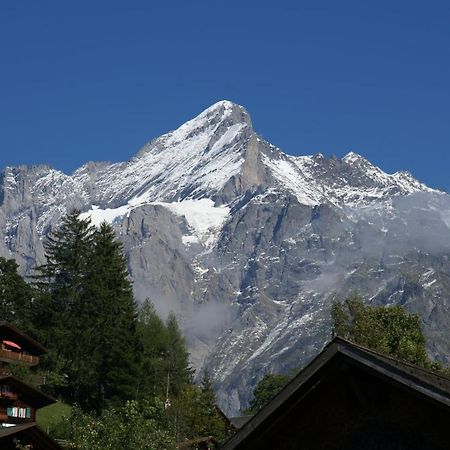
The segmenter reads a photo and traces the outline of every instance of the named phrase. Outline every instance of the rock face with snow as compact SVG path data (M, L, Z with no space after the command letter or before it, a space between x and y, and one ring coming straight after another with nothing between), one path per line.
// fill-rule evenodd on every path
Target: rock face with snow
M97 225L103 220L112 223L124 247L136 296L140 301L149 296L162 314L175 310L188 338L193 364L199 369L206 366L215 380L220 404L228 413L235 413L247 404L254 385L263 374L302 366L318 352L330 336L330 306L356 288L370 302L376 304L400 304L421 316L432 355L448 362L450 317L450 195L426 187L407 173L387 174L359 155L351 153L341 159L325 157L321 155L292 157L262 139L254 132L249 115L241 106L223 100L179 128L146 144L131 161L116 164L88 163L69 176L47 166L5 168L0 177L0 255L16 258L25 274L44 261L43 241L46 235L67 211L78 208Z

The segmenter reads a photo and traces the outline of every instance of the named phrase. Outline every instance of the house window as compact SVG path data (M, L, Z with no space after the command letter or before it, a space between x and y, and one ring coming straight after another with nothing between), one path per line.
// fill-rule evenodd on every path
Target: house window
M7 416L11 417L22 418L30 418L31 416L31 409L27 407L8 407L7 410Z

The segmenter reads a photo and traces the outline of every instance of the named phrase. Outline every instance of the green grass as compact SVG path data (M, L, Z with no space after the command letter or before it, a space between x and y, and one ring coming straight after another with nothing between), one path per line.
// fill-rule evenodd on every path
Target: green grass
M59 401L56 403L40 409L37 411L36 420L37 424L44 430L47 431L54 428L61 422L64 417L69 417L71 413L71 406Z

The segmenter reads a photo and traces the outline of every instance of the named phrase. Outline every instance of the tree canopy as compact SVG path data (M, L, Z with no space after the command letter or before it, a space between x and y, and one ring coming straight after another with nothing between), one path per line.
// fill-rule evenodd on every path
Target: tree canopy
M97 230L88 219L80 219L78 210L63 218L61 226L51 234L45 246L47 263L37 268L36 284L39 294L38 298L39 308L38 320L45 344L53 353L54 358L50 365L64 375L66 384L56 394L62 395L67 401L75 402L85 409L99 411L109 402L117 402L135 398L138 375L136 358L138 354L136 348L138 343L135 328L135 304L121 247L110 225L103 223Z
M290 381L291 377L284 374L266 374L257 384L253 392L253 399L251 400L249 408L244 412L247 414L254 414L264 407L271 399L277 395L286 384Z
M429 367L431 363L426 352L426 341L421 328L420 319L418 315L407 313L401 305L387 306L376 306L366 305L358 294L353 294L342 303L334 303L332 310L335 334L358 344L379 352L386 354L403 361L425 367Z
M0 257L0 318L15 325L26 332L30 332L32 325L31 313L32 305L33 291L30 285L24 281L18 272L18 265L14 260L10 260Z
M148 300L140 307L134 302L133 291L121 245L116 238L112 227L104 222L96 229L89 219L80 219L79 211L74 211L62 219L61 225L51 232L45 245L47 262L36 269L36 274L31 285L23 280L14 261L0 258L0 319L12 322L44 344L50 352L40 359L46 374L45 390L74 407L70 418L51 429L53 436L67 440L69 447L76 449L136 448L175 449L177 442L211 436L220 442L229 435L227 421L216 405L211 381L206 375L201 386L194 384L186 343L174 313L170 313L165 321L159 317L152 303Z

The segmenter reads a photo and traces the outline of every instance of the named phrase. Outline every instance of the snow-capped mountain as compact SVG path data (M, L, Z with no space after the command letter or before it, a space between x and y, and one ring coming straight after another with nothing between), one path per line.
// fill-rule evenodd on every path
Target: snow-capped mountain
M87 163L69 176L47 166L5 168L0 178L0 255L16 258L25 274L44 261L43 240L66 212L78 208L96 224L104 220L113 224L124 247L137 299L151 298L163 315L172 309L177 313L188 338L194 364L198 368L207 367L215 379L220 403L227 412L235 412L248 401L254 384L267 371L280 371L301 366L317 353L330 335L329 310L332 302L356 288L372 303L399 303L421 315L433 355L444 359L449 355L450 345L448 338L450 277L450 195L426 187L405 171L389 175L353 151L341 159L320 155L293 157L286 154L257 135L244 108L227 101L220 101L177 129L149 142L130 161L122 163Z

